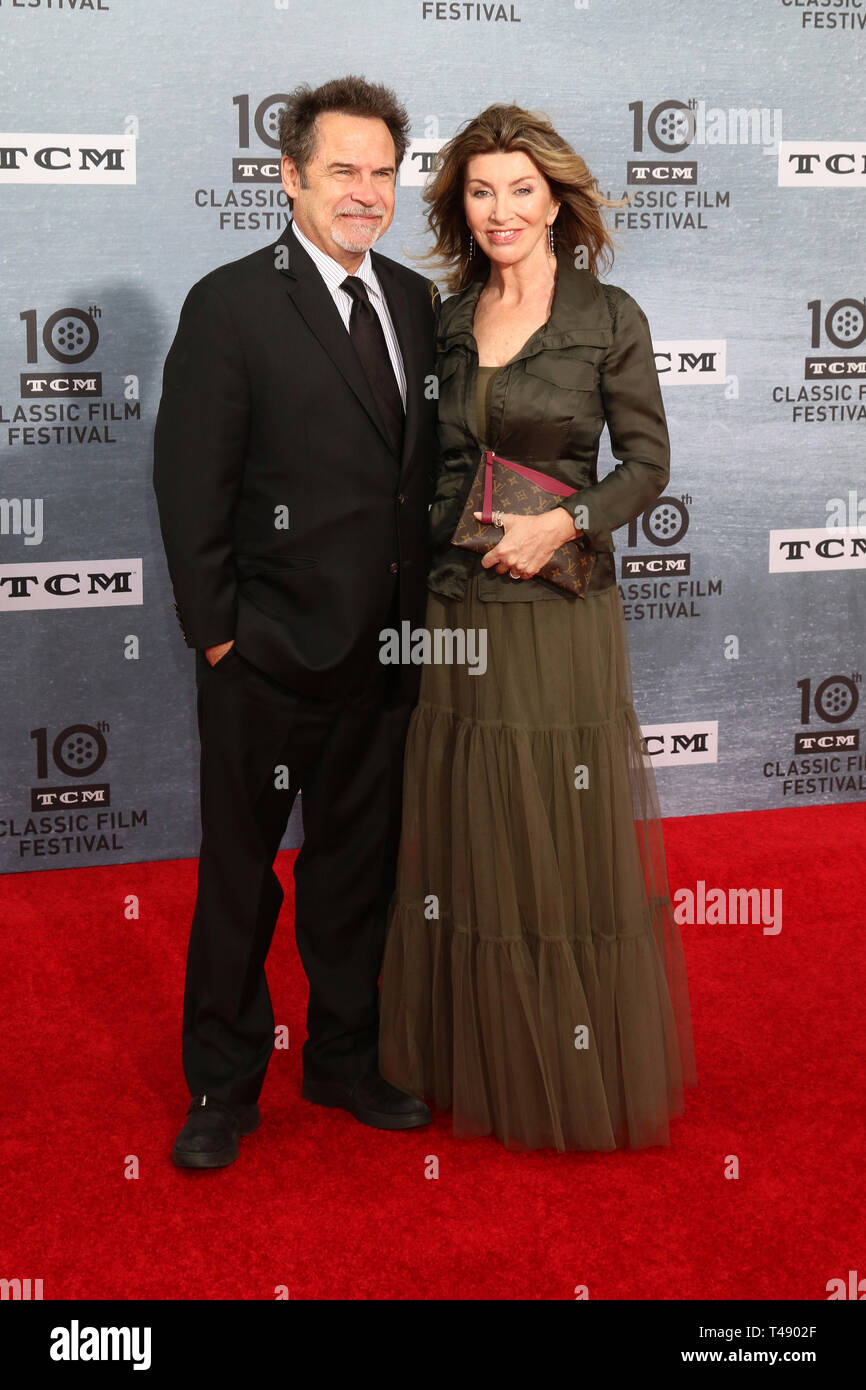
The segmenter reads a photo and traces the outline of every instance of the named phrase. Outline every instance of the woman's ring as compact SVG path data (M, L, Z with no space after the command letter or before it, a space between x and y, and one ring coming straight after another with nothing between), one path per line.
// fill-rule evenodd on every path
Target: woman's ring
M512 569L509 572L511 578L514 579L519 580L521 576L519 573L515 573Z
M496 510L492 512L492 524L498 528L504 528L504 513L500 510Z

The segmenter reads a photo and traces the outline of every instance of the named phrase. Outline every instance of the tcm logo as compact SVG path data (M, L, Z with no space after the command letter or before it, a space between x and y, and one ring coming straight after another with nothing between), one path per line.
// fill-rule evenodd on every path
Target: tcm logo
M91 305L87 310L76 307L66 307L49 314L40 327L36 309L23 310L19 315L25 326L27 364L38 363L40 345L51 358L67 367L80 365L92 356L100 342L97 320L102 315L99 306ZM100 396L102 392L102 373L83 368L79 371L24 372L20 376L21 398L74 397Z
M822 302L819 298L809 302L807 307L811 312L811 338L810 345L813 350L820 350L823 345L822 338L833 348L842 350L825 357L806 357L804 377L808 380L821 379L857 378L866 382L866 356L849 356L843 355L862 345L866 337L866 301L847 296L830 304L825 311Z
M26 610L138 605L142 604L142 559L128 559L12 564L0 565L0 613Z
M419 187L425 185L432 175L435 156L445 143L445 139L433 138L423 138L411 141L408 147L399 171L399 182L401 186L414 186Z
M659 103L645 116L644 101L638 100L629 105L633 123L633 151L643 156L646 138L658 153L627 162L626 184L696 185L698 168L696 160L681 160L669 158L689 148L695 138L695 120L691 105L675 99L665 99Z
M697 179L697 162L660 162L656 160L650 163L631 161L627 163L626 181L628 185L670 185L695 186Z
M232 181L238 184L281 183L281 159L279 133L279 118L281 110L289 101L288 94L270 94L264 97L252 111L249 93L242 93L232 97L232 104L236 108L238 129L238 148L244 152L252 150L252 133L270 153L263 155L256 153L245 153L232 159Z
M704 763L716 763L718 759L718 721L705 721L700 723L661 724L652 726L641 726L643 749L653 766L689 766Z
M676 384L726 384L726 340L672 340L654 343L654 355L660 381L665 385Z
M0 133L0 185L16 183L39 184L134 184L136 180L135 136L129 135L23 134Z
M628 525L626 545L630 550L639 544L638 525L639 520L643 539L654 547L660 547L664 553L652 552L639 555L624 555L621 561L621 574L623 578L649 577L653 579L672 576L682 577L690 574L691 553L687 551L671 553L669 548L680 544L687 532L690 520L687 505L692 500L690 494L684 494L680 499L666 495L659 498L638 517L633 518Z
M866 537L861 526L853 527L813 528L770 532L769 561L769 573L808 572L866 568Z
M813 690L812 680L808 676L797 682L797 688L800 692L800 724L807 727L816 717L824 725L838 726L849 722L856 713L860 699L858 686L862 681L862 673L854 671L851 675L835 674L821 680ZM835 727L796 733L794 740L794 750L797 755L838 750L859 750L860 729Z
M866 187L866 141L811 142L799 141L779 141L778 183L779 187Z
M42 812L75 808L107 807L111 804L110 783L79 782L76 786L44 786L55 770L64 776L76 779L92 778L104 765L109 751L105 735L109 732L108 722L100 721L98 725L76 724L65 727L51 740L48 728L44 726L30 731L37 762L36 777L42 785L31 788L31 812ZM100 815L97 819L99 829L104 823ZM83 826L79 823L80 828L88 828L86 815Z

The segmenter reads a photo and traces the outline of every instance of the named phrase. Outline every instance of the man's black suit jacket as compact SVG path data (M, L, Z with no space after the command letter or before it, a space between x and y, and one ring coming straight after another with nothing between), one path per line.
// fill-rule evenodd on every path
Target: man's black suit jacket
M378 656L380 632L399 584L400 619L418 628L424 622L436 402L432 389L438 292L432 282L373 251L373 265L387 300L402 353L408 388L402 458L389 449L367 380L343 322L319 271L289 226L275 244L211 271L190 289L165 366L154 440L154 487L177 614L188 646L202 648L235 639L239 653L288 688L314 698L338 698L353 691ZM417 697L419 667L401 668L403 693Z

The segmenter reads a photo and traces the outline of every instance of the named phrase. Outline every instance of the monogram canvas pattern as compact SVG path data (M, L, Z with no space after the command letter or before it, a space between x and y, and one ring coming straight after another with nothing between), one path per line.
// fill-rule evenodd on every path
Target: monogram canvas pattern
M541 486L530 482L512 470L505 461L495 457L493 461L493 510L528 516L540 515L557 505L556 498ZM584 538L577 537L557 549L537 576L578 597L583 597L594 566L595 557ZM493 548L503 536L501 528L475 521L474 511L483 512L485 463L482 457L452 539L452 544L482 554Z

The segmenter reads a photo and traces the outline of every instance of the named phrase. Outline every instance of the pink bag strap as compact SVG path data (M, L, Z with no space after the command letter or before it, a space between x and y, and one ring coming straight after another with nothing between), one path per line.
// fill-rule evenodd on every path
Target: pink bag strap
M494 456L492 451L487 450L485 454L485 471L482 512L482 522L486 525L492 524L492 506L493 474L492 465Z
M492 524L493 474L493 461L499 462L546 491L557 496L571 496L576 490L547 474L507 460L495 455L490 449L485 454L485 470L482 511L482 524L488 525Z

